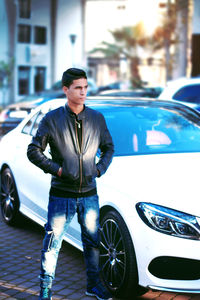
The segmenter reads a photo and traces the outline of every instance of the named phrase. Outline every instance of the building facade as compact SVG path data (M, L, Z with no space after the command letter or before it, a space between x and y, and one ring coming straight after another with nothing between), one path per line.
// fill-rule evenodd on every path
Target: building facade
M6 104L16 102L25 96L51 87L53 83L61 79L62 74L65 69L74 65L84 67L84 46L83 44L84 38L83 14L84 0L75 0L71 1L67 0L2 0L0 3L0 23L1 29L0 37L2 46L0 52L0 61L9 64L12 60L14 64L11 76L2 83L0 91L0 104Z
M135 0L52 0L0 0L0 39L1 43L0 52L0 106L19 101L27 95L49 88L56 82L60 80L64 70L72 66L81 67L87 69L89 76L94 78L98 85L103 85L129 77L127 63L122 56L121 61L108 59L104 57L90 54L91 44L99 37L106 38L109 30L123 25L129 13L132 22L132 13L138 6ZM179 12L177 30L181 41L176 49L175 66L172 79L184 76L200 76L200 58L199 54L200 48L200 0L176 0L182 7L185 2L186 7ZM142 63L140 69L143 80L152 84L164 84L166 70L158 58L152 64ZM170 0L152 0L154 4L167 4ZM88 11L88 3L95 3L92 11ZM142 15L143 8L138 17ZM106 8L101 12L103 8L103 4ZM132 5L132 10L128 5Z

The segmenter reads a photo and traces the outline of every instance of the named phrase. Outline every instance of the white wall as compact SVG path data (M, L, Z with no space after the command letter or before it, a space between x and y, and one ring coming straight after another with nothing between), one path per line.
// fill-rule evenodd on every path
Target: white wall
M68 68L72 67L72 66L84 68L83 64L83 34L82 13L81 0L72 0L74 1L66 0L58 0L57 15L56 34L56 38L55 42L56 46L55 53L55 79L60 80L64 71ZM76 38L74 46L71 43L70 38L70 34L75 34Z
M8 43L8 22L6 14L5 2L4 1L0 1L0 46L0 61L3 61L8 62L8 50L9 52ZM0 89L0 106L5 103L7 103L7 93L6 89Z

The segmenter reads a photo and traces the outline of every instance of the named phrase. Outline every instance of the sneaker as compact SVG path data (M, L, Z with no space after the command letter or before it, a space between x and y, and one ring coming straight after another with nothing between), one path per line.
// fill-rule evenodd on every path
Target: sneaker
M99 300L111 300L112 298L112 296L101 283L98 283L95 287L91 288L87 288L86 295L89 296L94 296Z
M50 290L47 286L46 288L41 288L40 293L39 300L51 300L52 298L51 288Z

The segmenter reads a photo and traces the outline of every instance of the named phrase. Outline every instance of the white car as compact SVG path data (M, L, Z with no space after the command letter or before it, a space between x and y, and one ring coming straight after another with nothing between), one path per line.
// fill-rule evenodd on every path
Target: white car
M158 99L163 100L174 100L180 102L185 105L189 106L195 109L200 111L200 78L181 78L171 81L169 81L166 86L158 97Z
M140 287L166 291L196 293L200 293L200 198L199 187L200 153L200 116L198 112L180 104L171 102L152 100L116 100L112 101L104 98L104 100L88 100L87 105L102 112L105 117L115 145L115 155L107 173L97 180L98 192L100 198L101 220L101 252L100 261L103 279L112 293L119 298L136 294L141 292ZM36 131L40 120L46 112L59 106L65 104L65 100L57 99L45 103L37 108L12 131L3 137L0 143L1 201L1 210L4 221L9 224L14 224L22 213L43 226L46 221L50 176L38 168L29 161L26 154L28 145ZM76 216L72 222L65 240L78 248L82 250L79 225ZM44 152L50 156L49 149Z

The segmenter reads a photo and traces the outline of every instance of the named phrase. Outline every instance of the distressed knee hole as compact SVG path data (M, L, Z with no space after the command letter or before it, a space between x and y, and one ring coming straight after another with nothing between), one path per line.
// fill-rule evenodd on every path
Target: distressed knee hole
M46 259L44 265L44 267L49 274L53 273L54 271L57 260L56 252L52 250L53 251L47 252L45 253Z
M52 226L55 237L58 237L62 234L66 220L66 218L62 216L60 217L56 217L53 221L53 222Z
M86 213L86 218L85 220L87 229L91 232L94 233L96 230L97 223L96 225L97 217L97 212L94 210L89 210L87 214Z

